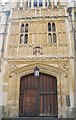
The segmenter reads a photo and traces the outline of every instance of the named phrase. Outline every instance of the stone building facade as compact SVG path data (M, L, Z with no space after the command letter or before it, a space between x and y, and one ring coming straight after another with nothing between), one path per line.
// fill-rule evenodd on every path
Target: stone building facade
M3 65L3 59L5 48L5 42L7 41L8 37L7 38L8 34L7 35L8 31L8 23L10 22L8 22L10 10L10 3L8 2L5 3L0 0L0 118L3 116L4 106L6 106L6 99L5 95L6 97L6 93L7 92L3 91L3 86L4 88L7 84L7 83L3 81L3 76L4 72Z
M67 112L67 110L71 110L74 106L74 43L70 34L69 19L66 5L61 5L60 1L56 2L52 2L48 1L42 2L41 0L38 2L31 0L33 1L30 1L12 2L12 8L10 12L9 27L8 34L8 38L4 45L5 49L3 56L2 67L3 73L3 77L2 79L5 84L6 82L6 86L3 86L3 92L5 92L6 93L5 98L6 99L4 107L5 107L5 117L14 117L23 116L21 117L30 116L41 116L45 116L62 117L68 117ZM34 75L34 70L36 66L39 68L39 76L37 79ZM36 88L34 88L36 80L38 85L43 85ZM34 110L33 114L29 109L30 107ZM38 98L37 101L36 101L36 97L38 94ZM35 109L38 110L36 114L35 113ZM37 104L39 108L36 108L36 106ZM48 86L50 83L50 87ZM47 104L46 102L48 102L48 106ZM49 78L49 83L48 81ZM24 81L23 83L21 82Z

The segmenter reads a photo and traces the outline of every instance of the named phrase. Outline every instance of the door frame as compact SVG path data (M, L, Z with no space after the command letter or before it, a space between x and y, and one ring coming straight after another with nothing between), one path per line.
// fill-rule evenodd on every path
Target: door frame
M62 84L63 80L66 84L67 78L64 76L66 76L66 72L58 68L53 65L53 66L45 62L44 63L42 62L35 62L33 63L32 64L30 63L26 65L21 67L14 70L11 69L9 76L10 81L11 80L14 80L14 85L16 86L15 90L17 91L14 95L16 99L16 100L12 102L13 105L14 103L16 107L15 108L15 113L18 117L19 115L19 95L20 83L20 79L22 76L30 74L34 72L34 70L35 66L39 66L38 67L40 71L40 72L45 73L49 75L52 75L56 77L57 79L57 89L58 97L57 95L58 99L58 118L61 114L62 115L61 109L63 109L64 112L66 109L65 110L62 108L61 104L62 100L60 99L61 95L60 97L60 91L62 95L62 90L61 92L59 85L60 87L60 83L62 87ZM63 106L66 108L66 104L63 103ZM11 111L10 114L12 115ZM14 114L14 109L13 112ZM64 89L66 89L65 87ZM65 95L64 97L66 97Z

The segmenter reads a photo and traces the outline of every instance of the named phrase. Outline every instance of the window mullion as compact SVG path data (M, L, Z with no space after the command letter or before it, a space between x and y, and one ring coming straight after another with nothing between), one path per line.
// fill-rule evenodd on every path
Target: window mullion
M39 0L37 0L37 5L39 8Z
M53 44L53 33L51 33L52 41Z

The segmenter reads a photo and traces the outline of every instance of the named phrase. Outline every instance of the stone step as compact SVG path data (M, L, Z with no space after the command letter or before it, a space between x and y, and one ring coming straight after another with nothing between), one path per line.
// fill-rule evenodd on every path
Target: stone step
M2 120L58 120L58 118L45 117L21 117L17 118L2 118Z
M20 117L18 118L3 118L0 120L76 120L73 118L56 118L52 117L54 118L50 117Z

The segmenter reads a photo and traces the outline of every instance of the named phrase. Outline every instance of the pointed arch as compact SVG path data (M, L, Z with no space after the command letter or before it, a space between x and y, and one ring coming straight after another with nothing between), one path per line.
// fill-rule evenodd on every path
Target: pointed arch
M53 21L52 26L52 31L56 31L55 23Z
M24 35L22 33L20 36L20 44L24 43Z
M48 42L51 43L52 43L52 36L50 32L48 35Z
M25 26L25 32L28 32L28 22Z
M48 23L48 32L51 32L51 23Z
M56 34L54 32L53 35L53 43L56 43L57 42L56 38Z
M28 43L28 34L25 34L24 44L27 43Z
M24 24L22 24L21 27L21 33L25 32L24 31Z

